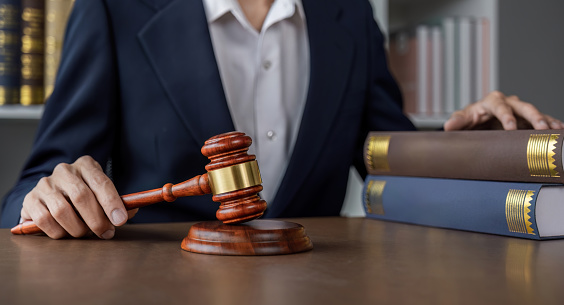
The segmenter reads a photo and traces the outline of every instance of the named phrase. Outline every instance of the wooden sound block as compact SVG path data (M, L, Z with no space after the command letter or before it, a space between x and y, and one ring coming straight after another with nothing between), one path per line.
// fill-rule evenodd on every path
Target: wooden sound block
M223 255L272 255L296 253L311 250L313 246L302 225L296 223L276 220L255 220L245 223L232 225L223 223L219 221L202 222L196 224L191 227L187 235L183 240L181 246L184 250L197 253Z

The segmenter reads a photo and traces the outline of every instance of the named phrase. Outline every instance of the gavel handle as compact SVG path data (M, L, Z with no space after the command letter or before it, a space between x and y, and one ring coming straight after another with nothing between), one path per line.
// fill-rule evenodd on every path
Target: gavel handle
M188 180L174 185L171 183L167 183L161 188L120 196L126 209L130 210L142 207L163 201L172 202L181 197L202 195L211 193L211 189L209 185L208 174L200 175ZM11 229L11 233L15 235L25 235L43 233L43 231L32 221L27 221L17 225Z

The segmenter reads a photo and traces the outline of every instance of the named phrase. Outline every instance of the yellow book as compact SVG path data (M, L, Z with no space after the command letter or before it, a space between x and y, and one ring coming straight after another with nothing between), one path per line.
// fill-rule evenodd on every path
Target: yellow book
M45 73L44 77L45 99L49 97L54 88L55 80L60 60L65 31L67 22L75 0L45 0L45 7L46 16L45 23Z

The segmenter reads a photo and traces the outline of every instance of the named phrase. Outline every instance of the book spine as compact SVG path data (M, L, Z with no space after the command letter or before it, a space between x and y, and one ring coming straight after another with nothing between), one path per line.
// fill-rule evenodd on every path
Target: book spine
M45 0L21 0L22 6L22 32L21 40L22 44L21 51L21 86L20 97L22 105L41 104L44 102L44 41L45 37L44 33L45 25Z
M431 177L439 178L552 183L564 183L563 156L562 144L564 135L558 131L526 130L505 131L501 130L488 130L486 131L465 131L445 132L435 131L403 132L371 132L367 137L364 148L364 161L369 174L378 175Z
M444 86L444 101L445 113L449 114L457 110L458 103L457 98L457 75L456 36L456 26L454 18L446 18L442 21L442 25L444 36Z
M405 112L411 114L417 113L417 38L406 31L403 31L391 36L389 52L389 63L390 69L397 81L402 92Z
M459 99L460 104L458 105L461 110L475 101L474 95L475 91L474 88L475 62L474 58L475 46L474 48L475 42L473 20L469 17L460 17L459 20L458 36L459 42L459 68L458 72L459 74L458 79L459 83L458 88Z
M443 43L442 32L441 27L437 26L431 28L432 53L432 57L431 61L432 65L431 69L432 73L431 81L432 87L431 102L432 100L432 114L437 115L442 114L444 109L443 104Z
M431 73L430 70L430 60L431 56L429 27L425 25L420 25L416 28L417 46L417 109L417 113L422 114L430 114L430 96L431 92L430 87L430 77Z
M0 0L0 105L9 104L18 104L20 99L20 64L19 60L20 54L20 27L21 5L20 0Z
M532 239L541 239L538 232L535 214L537 196L543 184L527 183L515 183L463 180L424 178L379 176L368 176L365 182L363 192L363 205L368 218L393 221L429 226L486 233Z
M53 90L56 76L60 60L64 38L64 34L66 26L74 1L75 0L46 0L45 5L45 12L46 16L45 21L45 55L44 78L45 98L47 99Z

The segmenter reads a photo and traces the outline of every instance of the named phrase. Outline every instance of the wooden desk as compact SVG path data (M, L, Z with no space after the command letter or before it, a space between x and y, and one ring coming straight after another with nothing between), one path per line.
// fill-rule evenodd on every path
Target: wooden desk
M314 244L314 251L291 255L260 257L235 257L194 254L180 250L180 242L187 233L190 223L138 225L127 225L118 229L114 240L82 239L51 240L44 236L12 236L7 229L0 230L0 304L355 304L564 304L564 240L536 241L355 218L313 218L293 220L304 225Z

